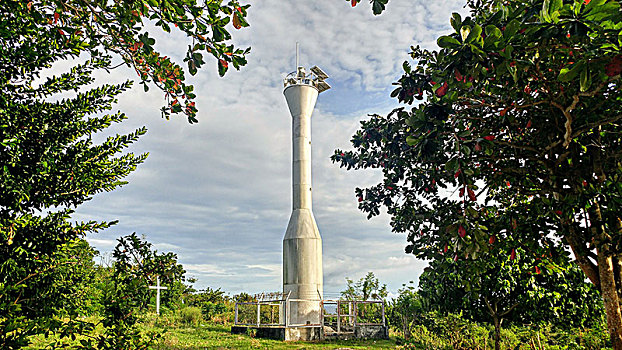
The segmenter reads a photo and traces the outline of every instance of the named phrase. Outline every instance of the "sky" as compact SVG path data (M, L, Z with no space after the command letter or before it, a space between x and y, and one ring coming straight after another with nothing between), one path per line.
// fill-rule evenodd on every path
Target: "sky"
M406 236L391 232L388 215L369 219L358 208L354 190L375 184L381 180L381 173L373 170L347 171L329 161L335 149L351 149L349 140L369 113L386 114L398 105L389 95L413 44L435 50L437 37L450 32L449 18L452 12L466 13L463 0L391 0L382 16L374 16L366 0L353 9L349 1L325 0L285 1L252 1L248 14L250 27L231 31L238 47L252 47L247 66L238 71L231 69L223 79L217 76L217 63L212 57L191 81L196 87L199 124L190 125L183 116L161 119L159 109L164 103L162 92L152 89L146 94L139 84L118 98L117 108L127 114L128 120L109 129L109 133L126 133L144 125L149 132L129 149L135 153L150 152L147 161L127 178L129 184L112 192L99 194L78 208L74 220L119 220L118 224L104 231L86 236L87 240L104 255L112 250L118 237L134 232L145 237L159 251L176 253L188 276L196 278L195 288L220 288L230 294L278 291L282 289L282 240L291 212L291 119L283 94L282 78L295 68L295 42L300 42L300 64L307 67L318 65L331 77L326 81L333 87L319 96L312 118L312 139L313 209L323 242L324 298L337 297L346 285L346 278L357 280L370 271L395 294L404 282L416 281L427 263L405 254ZM187 47L187 40L178 33L165 34L154 30L149 33L156 38L159 51L181 63ZM121 68L98 75L98 82L118 83L136 76L128 69Z

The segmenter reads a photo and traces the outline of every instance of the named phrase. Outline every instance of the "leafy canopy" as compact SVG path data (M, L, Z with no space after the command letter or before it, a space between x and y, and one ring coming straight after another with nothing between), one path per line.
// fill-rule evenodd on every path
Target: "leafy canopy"
M246 17L249 5L242 5L237 1L213 1L179 0L167 1L145 0L138 1L30 0L26 1L3 1L0 5L0 69L3 73L0 79L0 86L8 85L17 90L23 86L20 76L32 77L38 74L38 68L62 59L74 58L85 52L89 57L97 58L104 54L120 58L124 64L134 69L146 92L150 84L155 85L165 93L166 104L162 109L162 115L167 118L173 113L184 113L191 123L197 122L194 88L185 81L185 71L180 65L157 51L156 41L147 30L152 25L167 33L177 30L187 35L189 43L184 60L191 75L195 75L198 69L205 64L204 55L212 55L218 62L218 71L221 76L225 74L230 64L237 69L246 64L245 55L251 50L235 48L230 42L229 23L236 29L249 26ZM117 66L109 63L105 69L112 69Z

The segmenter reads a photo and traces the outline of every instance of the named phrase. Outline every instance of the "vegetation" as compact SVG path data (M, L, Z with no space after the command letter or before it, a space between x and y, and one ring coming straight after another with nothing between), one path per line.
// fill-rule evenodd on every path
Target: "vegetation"
M620 297L622 293L621 254L622 222L619 214L621 191L620 119L622 115L620 76L622 70L621 37L622 14L619 1L605 0L566 1L558 0L526 0L507 2L495 0L473 0L468 2L472 15L464 19L457 13L451 17L452 33L438 38L439 52L412 47L414 65L404 62L404 73L391 96L406 104L423 101L412 108L399 107L385 117L377 116L362 122L362 128L351 138L355 151L336 151L332 159L347 168L380 168L384 174L383 182L369 188L356 190L360 208L372 218L384 205L391 216L393 231L407 233L406 253L438 262L450 256L458 264L467 264L483 273L488 268L487 259L504 255L515 268L519 268L518 254L533 262L511 278L521 279L529 271L537 275L553 273L560 268L560 252L572 249L576 263L600 292L607 318L608 329L614 349L622 349L622 317L620 313Z
M124 247L115 251L115 265L110 269L94 267L92 260L95 253L82 238L87 234L109 227L115 222L69 222L74 209L101 191L111 191L125 184L124 178L146 159L147 154L137 155L123 151L147 131L144 127L125 135L112 135L100 144L92 143L93 136L127 117L121 112L108 114L116 101L116 96L131 87L131 82L90 87L94 70L111 70L118 66L112 59L118 59L135 70L145 90L152 84L164 91L166 102L161 114L168 118L171 113L184 113L191 123L197 121L193 87L185 83L184 69L154 49L155 41L145 30L148 21L168 33L173 26L189 37L190 45L185 60L188 72L194 75L204 62L202 51L218 59L220 75L224 75L230 63L237 69L246 63L247 50L234 48L227 27L230 22L236 30L249 25L245 19L248 7L233 0L224 4L220 1L200 2L193 0L159 2L151 0L136 1L30 0L0 2L0 160L0 292L0 347L10 349L24 347L31 335L58 333L61 338L91 333L98 324L80 318L99 311L104 329L103 336L82 338L80 346L120 348L141 344L143 338L132 326L134 308L144 303L143 283L151 280L156 273L171 281L178 280L183 271L176 267L173 256L144 256L147 260L130 262L127 252L146 253L150 247L132 235L119 243ZM53 63L80 57L85 59L67 72L41 79ZM144 261L157 261L158 266L146 266ZM92 271L101 272L94 281Z

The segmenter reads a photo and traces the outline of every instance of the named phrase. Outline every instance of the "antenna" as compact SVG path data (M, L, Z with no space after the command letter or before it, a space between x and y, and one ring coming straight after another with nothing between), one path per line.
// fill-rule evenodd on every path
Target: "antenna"
M296 42L296 70L298 69L299 65L299 42Z

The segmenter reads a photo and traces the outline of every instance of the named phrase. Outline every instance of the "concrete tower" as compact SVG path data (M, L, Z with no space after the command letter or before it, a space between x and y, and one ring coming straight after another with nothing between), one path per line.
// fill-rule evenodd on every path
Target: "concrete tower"
M306 301L292 301L288 311L290 324L316 324L320 322L320 306L318 301L323 298L322 244L320 234L312 210L311 157L311 116L319 93L331 88L324 80L329 77L316 65L308 71L298 65L298 48L297 46L296 61L296 71L289 74L284 81L284 93L292 118L292 143L293 157L292 180L293 200L292 212L283 241L283 291L290 294L290 299L301 299Z

